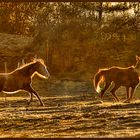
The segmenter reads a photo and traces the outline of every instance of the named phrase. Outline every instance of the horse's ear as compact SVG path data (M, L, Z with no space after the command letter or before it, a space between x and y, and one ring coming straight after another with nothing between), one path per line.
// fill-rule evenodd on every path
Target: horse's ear
M36 54L33 58L33 62L36 62L37 58L37 56Z

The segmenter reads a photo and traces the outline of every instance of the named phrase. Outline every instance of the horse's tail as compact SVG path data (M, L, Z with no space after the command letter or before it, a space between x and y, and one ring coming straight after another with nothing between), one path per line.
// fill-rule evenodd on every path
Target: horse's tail
M94 77L93 82L96 92L100 93L105 87L106 83L105 75L101 72L98 72Z

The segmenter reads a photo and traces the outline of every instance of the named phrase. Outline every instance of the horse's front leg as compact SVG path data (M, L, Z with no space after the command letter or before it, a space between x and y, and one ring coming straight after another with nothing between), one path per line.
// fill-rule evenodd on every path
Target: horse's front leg
M31 97L29 103L30 105L30 101L31 102L33 98L33 94L37 97L39 101L41 106L45 106L44 105L37 92L29 85L30 86L26 87L26 89L31 95Z
M120 86L116 86L110 91L113 96L115 100L115 101L119 102L119 98L117 97L115 93L116 91L119 87Z
M132 87L126 87L127 97L125 101L124 102L124 103L128 103L129 102L130 94L129 89Z
M105 88L101 91L100 96L103 101L103 97L110 85L110 82L107 81L107 85L106 83Z

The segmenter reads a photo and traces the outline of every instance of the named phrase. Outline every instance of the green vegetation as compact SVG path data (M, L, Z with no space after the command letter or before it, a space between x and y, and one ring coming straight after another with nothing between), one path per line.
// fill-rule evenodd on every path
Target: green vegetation
M48 3L42 2L17 2L10 2L6 3L1 1L0 6L0 32L22 35L32 37L33 39L32 43L28 44L31 47L25 51L21 57L26 59L30 59L36 54L40 57L44 58L52 75L58 76L62 78L67 78L80 79L82 80L91 78L97 70L98 68L109 67L113 65L122 66L127 66L135 64L135 54L140 55L140 49L139 45L140 41L140 17L139 8L140 4L137 2L120 2L115 4L110 2L66 2L68 3L60 2L52 2ZM76 73L80 76L75 76Z

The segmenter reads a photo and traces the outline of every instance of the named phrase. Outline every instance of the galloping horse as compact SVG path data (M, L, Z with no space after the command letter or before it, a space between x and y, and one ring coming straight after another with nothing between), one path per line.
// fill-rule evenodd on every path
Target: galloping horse
M102 99L105 92L106 92L109 88L111 93L115 99L116 101L120 101L119 100L115 93L117 89L121 86L127 87L126 88L127 94L127 98L125 102L130 102L132 100L134 92L136 88L139 83L140 69L140 57L136 56L136 61L137 61L135 66L131 66L126 68L116 67L115 66L107 69L100 69L95 75L93 80L94 86L96 91L101 94L101 99ZM131 92L129 96L129 91L131 87ZM113 89L110 89L111 87Z
M36 74L40 77L46 79L50 76L50 75L43 60L41 59L37 59L30 63L28 63L20 67L9 73L0 73L0 92L4 92L8 94L16 93L17 92L21 90L24 90L30 93L30 99L28 103L29 104L30 104L33 98L33 94L37 97L39 101L41 106L43 106L43 103L40 98L38 94L33 88L31 85L33 76Z

